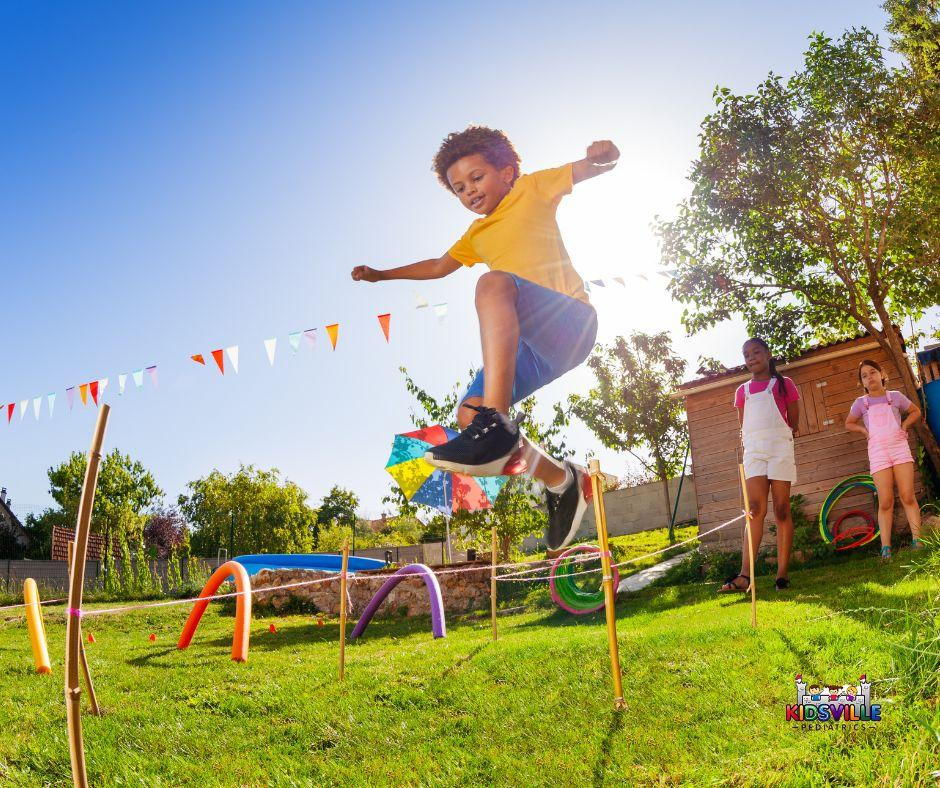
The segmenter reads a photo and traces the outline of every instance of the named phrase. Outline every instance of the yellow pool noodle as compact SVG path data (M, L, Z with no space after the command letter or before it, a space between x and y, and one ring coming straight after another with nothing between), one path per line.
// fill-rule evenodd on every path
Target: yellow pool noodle
M32 578L27 578L24 583L24 600L26 604L26 613L28 630L35 664L37 672L43 674L51 673L44 626L43 622L37 585Z

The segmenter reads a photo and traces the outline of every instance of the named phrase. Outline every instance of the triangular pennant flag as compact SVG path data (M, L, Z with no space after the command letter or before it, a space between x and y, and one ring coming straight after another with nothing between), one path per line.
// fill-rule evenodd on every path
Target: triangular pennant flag
M70 411L73 407L74 401L74 395L75 387L66 388L66 392L69 409Z
M93 402L98 406L98 399L99 381L93 381L88 384L89 389Z
M119 395L123 395L126 385L127 375L122 373L118 375L119 383Z
M312 328L304 331L303 334L304 337L308 342L311 347L315 347L316 341L316 328Z
M146 368L146 372L148 373L154 387L158 387L157 369L157 365L151 365Z
M80 384L79 387L79 391L82 404L85 405L87 404L88 394L88 384Z
M339 323L335 324L332 324L325 327L331 341L332 346L334 350L335 350L338 339Z
M41 396L33 399L33 407L35 418L38 422L39 421L42 400Z
M586 281L584 281L583 284L584 289L586 293L590 293L591 289L589 283Z
M434 310L436 315L441 322L447 314L448 308L447 303L445 302L443 303L439 303L434 305Z
M210 351L213 358L219 369L220 373L224 375L224 351L221 349Z
M668 269L664 271L658 271L659 274L667 278L674 278L677 273L678 273L678 269Z
M623 277L613 277L614 281L618 282L621 286L626 287L626 285L625 281Z
M226 352L236 375L238 371L239 347L237 345L226 348Z
M271 366L273 366L275 358L277 339L274 338L264 340L265 349Z
M104 378L99 380L99 396L103 398L105 389L109 386L109 378Z
M649 281L648 277L644 274L636 274L637 277L647 282Z
M590 280L592 284L596 285L600 287L604 287L606 286L603 280L601 279L597 279L595 280Z
M194 354L190 356L191 360L204 366L205 366L205 360L203 354Z
M20 402L20 420L22 421L25 416L29 403L29 399Z
M299 348L300 344L301 332L297 331L298 332L293 332L288 335L289 343L292 349L292 352L296 354Z
M428 301L422 297L416 294L416 309L420 309L428 307L429 305Z
M47 396L47 401L49 413L50 420L54 414L54 409L56 398L56 393L49 393Z
M7 405L8 425L11 421L15 408L15 403L10 403Z
M141 388L143 385L143 369L139 369L132 372L133 380L137 388Z
M391 313L386 313L376 316L379 322L382 330L387 342L389 341L390 323Z

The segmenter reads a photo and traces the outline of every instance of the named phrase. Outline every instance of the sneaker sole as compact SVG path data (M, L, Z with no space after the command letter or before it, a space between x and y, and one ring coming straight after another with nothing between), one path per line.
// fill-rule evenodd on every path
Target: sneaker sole
M503 457L485 464L476 466L463 465L443 460L436 459L431 452L425 452L424 459L436 468L470 476L500 476L517 451L516 447L513 450Z

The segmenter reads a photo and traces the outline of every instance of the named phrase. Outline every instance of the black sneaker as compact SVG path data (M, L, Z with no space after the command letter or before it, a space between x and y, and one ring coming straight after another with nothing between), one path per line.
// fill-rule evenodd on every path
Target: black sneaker
M575 537L592 494L589 476L582 469L570 462L564 463L572 472L573 480L562 493L553 493L546 489L548 516L548 526L546 536L546 542L549 549L555 550L563 548L570 544Z
M472 422L456 437L446 443L434 447L424 455L425 459L435 467L472 476L500 476L509 460L519 448L521 439L518 423L492 408L466 405L477 413Z

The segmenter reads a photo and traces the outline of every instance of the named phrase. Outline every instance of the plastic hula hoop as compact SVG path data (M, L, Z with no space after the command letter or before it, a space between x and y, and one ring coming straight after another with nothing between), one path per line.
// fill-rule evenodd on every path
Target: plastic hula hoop
M841 498L849 492L858 488L868 489L877 497L877 490L870 474L857 474L840 481L828 494L821 507L818 520L821 536L826 543L833 543L836 536L829 528L828 520L831 512ZM876 524L872 522L873 528L869 536L841 549L847 549L864 545L878 537L880 531Z
M561 608L575 615L582 615L595 612L605 607L603 587L593 590L583 589L572 575L577 571L583 571L584 563L573 563L569 558L580 553L600 553L600 548L592 545L578 545L565 551L553 562L549 578L552 599ZM615 587L619 584L619 571L612 566L613 583ZM589 577L587 574L580 577Z
M867 512L860 510L852 510L844 513L837 518L833 526L834 534L833 542L836 551L844 551L865 544L871 540L876 531L876 525L873 517ZM854 517L862 518L866 525L854 526L843 530L841 526L844 521Z

